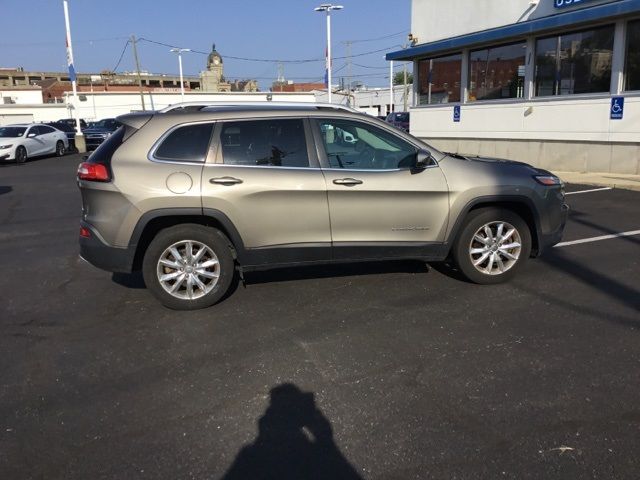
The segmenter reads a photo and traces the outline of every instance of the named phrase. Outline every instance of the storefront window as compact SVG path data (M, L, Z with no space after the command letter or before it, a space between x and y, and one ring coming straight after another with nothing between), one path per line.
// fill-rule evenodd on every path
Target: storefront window
M640 90L640 20L628 23L627 38L627 49L625 65L625 91Z
M611 72L614 32L614 26L606 26L595 29L540 39L536 40L536 62L535 91L537 96L563 95L606 92L610 91Z
M473 51L470 54L469 101L511 98L524 98L524 83L526 42L514 44Z
M438 104L442 104L460 102L461 80L461 72L462 58L461 54L450 55L450 56L421 60L419 63L419 105Z

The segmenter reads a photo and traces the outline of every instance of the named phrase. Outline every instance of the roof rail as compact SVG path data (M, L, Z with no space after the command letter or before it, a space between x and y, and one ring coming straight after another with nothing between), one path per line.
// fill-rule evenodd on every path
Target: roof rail
M347 111L353 113L362 113L351 107L345 105L319 102L297 102L263 101L259 102L255 101L249 102L210 101L201 102L193 101L191 102L183 102L170 105L158 111L160 113L165 113L180 110L196 111L210 107L241 107L281 107L285 108L287 107L327 109L331 109Z

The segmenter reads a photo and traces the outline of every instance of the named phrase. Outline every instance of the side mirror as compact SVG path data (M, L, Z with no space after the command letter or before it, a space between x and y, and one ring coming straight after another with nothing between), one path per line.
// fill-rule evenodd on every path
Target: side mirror
M36 133L31 132L31 134L30 132L27 136L27 138L33 138L37 136Z
M416 156L416 160L415 167L417 169L424 169L434 164L434 159L431 153L427 150L419 150Z

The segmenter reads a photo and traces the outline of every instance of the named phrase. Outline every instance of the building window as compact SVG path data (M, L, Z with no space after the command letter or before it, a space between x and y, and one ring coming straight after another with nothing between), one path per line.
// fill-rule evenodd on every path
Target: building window
M538 39L536 43L536 62L535 91L537 96L565 95L591 93L602 93L610 91L611 71L614 37L614 26L607 26L599 28L556 36Z
M513 44L472 51L470 55L469 84L469 101L511 98L524 98L524 84L526 49L526 42Z
M640 90L640 20L628 23L627 38L627 49L625 65L625 91Z
M443 57L419 60L419 105L454 103L461 101L460 95L462 54L456 54Z

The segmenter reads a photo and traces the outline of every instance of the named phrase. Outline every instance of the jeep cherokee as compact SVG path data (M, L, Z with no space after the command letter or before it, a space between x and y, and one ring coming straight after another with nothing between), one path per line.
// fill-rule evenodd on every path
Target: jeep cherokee
M399 259L416 259L429 262L452 260L469 280L485 285L509 280L531 256L560 241L568 213L562 182L550 173L519 162L444 153L378 119L332 104L266 104L212 105L196 109L130 114L117 118L122 126L102 143L78 169L77 179L82 195L82 217L80 229L80 253L89 263L111 272L141 271L148 289L168 308L195 309L212 305L225 296L237 272L302 264Z

